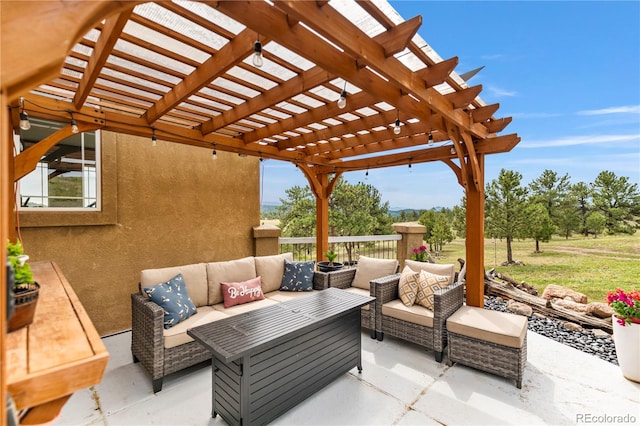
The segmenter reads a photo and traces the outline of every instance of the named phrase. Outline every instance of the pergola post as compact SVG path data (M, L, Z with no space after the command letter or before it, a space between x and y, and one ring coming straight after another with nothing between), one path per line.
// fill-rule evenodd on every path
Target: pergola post
M479 181L479 186L469 185L468 184L466 194L466 301L469 306L484 307L484 155L477 155L480 172L477 177Z
M327 174L321 174L317 176L321 190L316 193L316 260L321 262L324 258L324 253L328 251L329 246L328 242L329 228L328 202L330 194L329 187L329 180Z

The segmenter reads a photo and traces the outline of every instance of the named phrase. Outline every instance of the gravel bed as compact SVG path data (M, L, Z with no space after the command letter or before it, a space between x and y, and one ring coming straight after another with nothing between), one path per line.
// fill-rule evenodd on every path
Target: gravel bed
M566 329L561 321L548 318L540 317L535 314L528 318L528 329L539 334L584 352L598 357L613 364L618 365L614 343L610 336L596 336L592 332L584 330L572 331ZM503 312L506 312L506 302L495 298L494 296L489 296L485 298L485 308Z

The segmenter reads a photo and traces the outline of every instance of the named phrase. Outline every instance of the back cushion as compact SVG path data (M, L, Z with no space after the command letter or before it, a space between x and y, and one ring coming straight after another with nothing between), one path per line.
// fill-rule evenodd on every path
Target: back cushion
M440 275L449 277L449 284L453 283L455 278L455 264L440 264L425 262L420 262L407 259L405 262L405 266L409 266L413 270L418 272L422 270L436 275Z
M266 293L279 290L283 278L284 270L284 262L285 260L293 261L293 254L290 252L284 254L265 256L259 256L255 257L256 276L261 276L263 293Z
M213 305L224 302L220 286L220 282L240 282L247 281L257 276L256 271L254 257L247 257L242 259L227 261L206 263L206 269L208 284L208 304Z
M363 288L361 289L370 290L370 281L379 278L395 274L398 266L398 263L396 259L381 259L366 257L367 256L359 256L356 271L352 285L352 287Z
M188 293L196 307L207 306L208 298L207 271L205 263L192 264L181 266L156 269L149 269L141 271L140 282L142 288L147 287L151 287L168 281L180 273L182 274Z

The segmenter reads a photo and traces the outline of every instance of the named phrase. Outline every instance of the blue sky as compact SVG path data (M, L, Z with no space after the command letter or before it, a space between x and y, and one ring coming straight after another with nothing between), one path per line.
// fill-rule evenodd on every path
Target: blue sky
M609 170L640 185L640 1L495 1L390 1L405 20L421 14L423 23L419 33L444 60L456 55L460 59L455 71L460 74L485 65L483 70L469 81L469 85L483 85L481 96L487 104L500 103L496 118L512 116L514 121L499 134L517 133L522 141L509 153L486 156L485 183L496 179L502 167L523 174L523 186L539 177L546 168L561 175L568 174L572 183L593 181L602 170ZM410 170L405 166L370 171L366 181L364 172L347 173L343 176L352 183L362 181L375 186L392 208L428 209L439 206L450 207L459 204L464 192L449 168L441 162L414 165ZM285 190L294 185L306 186L307 182L300 171L289 163L266 159L263 163L263 203L277 203L286 196Z

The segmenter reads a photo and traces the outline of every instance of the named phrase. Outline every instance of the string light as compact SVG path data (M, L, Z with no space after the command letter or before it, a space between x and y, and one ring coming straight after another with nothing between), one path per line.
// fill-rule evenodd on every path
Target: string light
M213 148L212 157L213 160L217 160L217 157L216 144L213 144Z
M367 168L365 175L365 180L368 180L369 172L369 171Z
M401 133L401 129L400 125L401 123L398 117L395 122L395 123L393 131L395 135L399 135Z
M343 90L342 91L340 97L337 102L337 106L341 109L343 109L346 107L347 99L346 101L347 96L346 87L347 82L345 81Z
M455 155L456 153L455 148L453 147L451 147L450 151L452 155Z
M76 121L73 116L73 112L69 111L71 118L70 124L71 126L71 130L73 134L77 134L79 131L79 129Z
M428 143L429 145L433 144L434 141L433 136L431 131L430 130L428 137Z
M152 137L151 135L152 146L156 146L157 144L157 138L155 132L155 127L152 127Z
M252 58L252 62L254 66L259 68L263 66L264 60L263 62L262 47L261 43L259 40L259 35L258 38L254 44L254 52Z
M20 104L21 110L19 114L20 121L19 124L20 129L25 130L25 131L30 129L31 128L31 124L28 117L27 113L24 110L24 99L22 96L20 99Z

